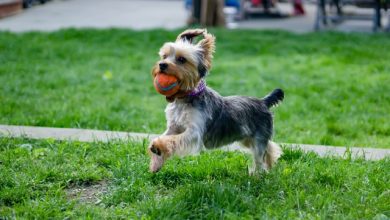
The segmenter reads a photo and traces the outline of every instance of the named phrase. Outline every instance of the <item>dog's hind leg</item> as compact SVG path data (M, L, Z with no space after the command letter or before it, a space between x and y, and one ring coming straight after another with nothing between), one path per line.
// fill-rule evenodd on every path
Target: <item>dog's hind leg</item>
M265 163L268 169L272 168L272 166L276 163L278 159L282 154L282 150L279 145L271 141L268 141L267 147L265 155Z
M253 174L257 171L264 170L264 171L268 171L268 167L265 161L266 152L267 148L268 140L263 139L258 137L257 137L253 139L253 145L251 148L253 155L254 163L252 168L249 173L252 174Z
M270 140L265 139L261 137L257 137L252 139L252 142L248 142L248 143L252 143L251 149L253 154L254 161L254 165L252 169L250 170L250 174L252 174L257 170L262 170L267 171L271 169L278 159L282 154L282 150L279 145L278 145Z

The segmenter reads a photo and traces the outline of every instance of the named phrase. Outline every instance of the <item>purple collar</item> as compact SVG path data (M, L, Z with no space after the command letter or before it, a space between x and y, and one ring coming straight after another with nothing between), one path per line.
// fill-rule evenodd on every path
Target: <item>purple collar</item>
M189 97L196 97L198 96L205 91L206 87L206 82L203 80L201 80L197 87L188 94Z

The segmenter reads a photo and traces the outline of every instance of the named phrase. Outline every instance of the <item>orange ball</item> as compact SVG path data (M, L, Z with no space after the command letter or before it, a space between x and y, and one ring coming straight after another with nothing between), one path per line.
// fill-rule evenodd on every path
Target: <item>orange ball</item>
M154 86L157 92L158 92L163 95L168 96L168 97L173 95L177 93L178 92L180 87L179 84L178 80L175 76L169 75L162 73L158 73L155 78L154 81Z

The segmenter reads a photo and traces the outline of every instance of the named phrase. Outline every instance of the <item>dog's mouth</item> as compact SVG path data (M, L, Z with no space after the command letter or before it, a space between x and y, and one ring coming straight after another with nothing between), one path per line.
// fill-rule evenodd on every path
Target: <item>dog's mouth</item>
M169 96L165 96L167 102L171 103L174 102L176 98L183 98L187 96L193 90L184 91L186 90L179 89L176 93ZM182 86L182 82L179 77L176 76L177 75L167 73L167 71L160 70L158 73L159 74L163 74L172 75L177 77L177 82L180 87ZM153 76L155 78L157 74Z
M190 92L188 91L184 91L180 89L176 92L176 93L170 96L165 96L167 102L175 102L173 101L177 98L182 98L186 96L188 96L186 95ZM182 82L179 79L177 82L179 85L180 87Z
M180 90L178 92L171 96L165 96L167 102L175 102L173 101L177 98L183 98L187 96L191 93L191 89L190 91L186 91Z
M176 95L180 93L180 90L178 91L174 94L170 96L165 96L167 102L173 102L175 100L176 96ZM178 79L177 83L180 85L181 83Z
M173 102L175 98L174 95L172 96L167 97L169 96L164 97L166 98L166 101L171 102Z

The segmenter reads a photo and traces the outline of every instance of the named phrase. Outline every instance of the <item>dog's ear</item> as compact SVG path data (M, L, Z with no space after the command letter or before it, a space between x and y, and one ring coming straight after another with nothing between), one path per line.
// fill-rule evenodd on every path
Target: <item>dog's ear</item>
M178 36L176 40L176 41L185 40L186 40L192 43L194 38L200 35L203 35L206 30L204 29L190 29L186 30L180 34Z
M206 29L205 31L204 29L203 35L204 39L203 39L196 45L202 49L203 57L203 63L207 70L210 70L213 56L213 54L215 51L215 37L211 34L207 33Z

